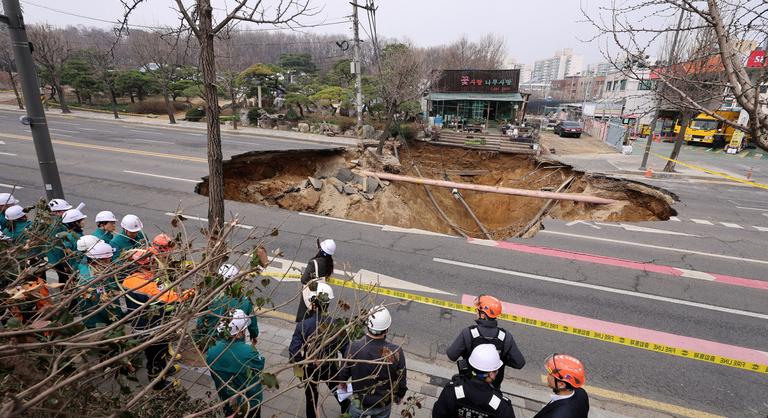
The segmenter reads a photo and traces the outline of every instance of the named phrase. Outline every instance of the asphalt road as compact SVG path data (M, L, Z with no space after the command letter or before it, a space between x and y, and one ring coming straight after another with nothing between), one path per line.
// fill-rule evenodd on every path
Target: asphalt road
M337 263L354 272L364 269L449 293L412 292L460 303L463 295L490 293L542 319L567 317L584 326L621 327L652 342L688 342L719 354L750 352L768 366L767 297L768 265L768 191L718 183L678 180L653 180L679 196L677 220L627 225L545 221L545 230L532 239L509 241L527 246L526 250L497 243L469 243L463 239L385 230L377 226L303 215L278 209L227 201L227 212L240 215L243 224L254 226L255 230L241 230L240 236L279 228L280 235L270 238L269 248L282 248L286 258L304 262L313 255L315 237L332 237L338 242ZM84 200L88 216L106 208L120 214L139 214L150 233L169 229L169 213L181 206L186 214L205 217L207 200L193 193L195 181L206 174L204 135L201 131L62 117L54 114L48 118L67 199L73 204ZM569 352L586 362L589 385L619 393L725 416L766 417L768 375L528 326L506 323L528 361L526 368L507 375L539 386L543 360L553 352ZM409 302L396 310L392 333L407 340L406 350L426 358L444 359L444 350L461 328L472 320L469 315ZM17 121L18 113L0 110L0 188L9 191L8 184L24 187L13 193L26 202L42 196L37 163L30 134ZM318 147L323 145L247 135L224 135L224 157L249 150ZM276 302L284 301L299 289L295 283L272 284ZM640 269L632 261L677 269L678 275L662 268ZM291 301L282 311L293 314L297 302ZM201 225L202 221L191 219L187 227ZM589 254L574 260L573 251ZM630 402L651 405L642 399ZM654 406L669 411L670 406Z

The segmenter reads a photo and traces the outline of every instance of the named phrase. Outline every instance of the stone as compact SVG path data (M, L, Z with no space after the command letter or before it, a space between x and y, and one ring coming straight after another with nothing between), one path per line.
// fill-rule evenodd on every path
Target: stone
M358 192L357 187L356 189L353 185L347 184L346 183L343 187L343 193L350 195L357 194Z
M309 124L305 123L299 123L298 126L298 131L302 133L309 133L310 129L310 128Z
M372 139L376 138L374 136L376 131L374 127L370 125L362 125L362 127L358 128L357 131L357 137L363 139Z
M348 137L356 137L356 133L355 130L351 129L349 129L343 133L343 136Z
M367 193L362 193L361 196L367 200L373 200L374 197L373 194Z
M345 183L349 182L354 179L355 175L351 170L345 167L343 167L339 169L340 170L336 173L335 177L341 181Z
M358 159L354 159L350 161L351 164L356 166L360 164L360 160Z
M380 186L380 182L378 178L371 176L369 176L365 178L363 185L365 193L373 195L376 191Z
M376 130L374 133L373 139L377 139L378 140L384 133L384 131L382 130Z
M340 126L335 124L329 124L329 127L332 133L333 132L335 134L339 134L342 132Z
M319 179L312 177L308 177L308 182L314 190L318 191L322 190L323 186L323 181Z
M334 177L327 178L327 182L331 184L339 193L343 193L344 183L338 179Z

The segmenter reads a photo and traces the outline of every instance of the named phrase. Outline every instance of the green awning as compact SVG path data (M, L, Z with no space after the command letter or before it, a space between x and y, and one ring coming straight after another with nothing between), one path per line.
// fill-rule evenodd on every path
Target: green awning
M489 93L430 93L428 97L430 101L468 100L477 101L492 101L515 102L523 102L523 96L519 93L505 93L501 94Z

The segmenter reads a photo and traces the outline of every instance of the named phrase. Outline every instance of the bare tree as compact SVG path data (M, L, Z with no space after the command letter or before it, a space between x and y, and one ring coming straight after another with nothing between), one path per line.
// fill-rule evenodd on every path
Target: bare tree
M23 101L18 89L15 71L15 61L13 53L10 46L10 40L7 31L4 29L0 31L0 70L5 71L9 78L19 109L24 109Z
M488 34L476 41L472 41L465 35L448 45L430 48L424 52L431 56L430 62L435 70L452 69L497 69L502 67L506 54L506 43L503 37L491 34Z
M396 43L385 46L379 56L379 88L381 97L384 102L386 113L384 131L381 135L377 149L378 154L382 154L385 141L388 137L390 128L392 124L394 115L398 112L399 107L405 102L419 98L429 83L430 72L422 54L410 45L401 43Z
M72 48L70 42L62 31L60 31L49 24L30 26L28 32L30 41L33 46L33 57L37 63L47 71L51 80L52 86L56 91L61 108L62 113L71 113L66 103L64 93L61 82L61 73L65 63L72 52Z
M606 39L622 53L628 53L632 56L654 55L666 36L677 32L692 39L697 39L705 32L712 47L710 55L718 57L719 72L722 76L722 83L706 79L702 80L701 87L717 91L721 99L731 97L749 114L749 123L745 125L722 117L709 104L710 95L702 99L685 94L684 90L675 88L664 80L661 81L689 107L750 134L756 145L768 150L768 104L759 89L767 80L765 68L749 70L744 65L746 55L758 44L762 44L768 36L765 17L768 12L768 3L757 0L744 0L722 1L710 0L698 2L690 0L634 0L589 11L582 9L587 19L598 31L596 38ZM691 23L679 29L669 23L682 11L691 15ZM680 74L671 78L680 80Z
M170 125L175 123L175 109L171 97L171 84L175 79L180 68L189 63L190 50L189 45L189 32L182 29L173 29L169 27L164 32L156 31L150 32L136 31L132 32L129 38L131 49L141 68L158 82L165 103Z
M205 102L207 129L207 152L209 171L209 194L208 221L212 238L223 226L225 212L224 199L223 156L221 146L220 111L218 96L215 45L215 37L231 24L241 22L276 25L298 25L298 19L313 13L309 6L309 0L281 0L274 2L259 0L236 0L228 10L219 18L215 17L211 0L197 0L189 6L182 0L175 0L175 5L182 18L199 43L200 51L199 62L202 74L203 94ZM145 0L121 0L126 8L123 18L123 28L127 27L130 14Z

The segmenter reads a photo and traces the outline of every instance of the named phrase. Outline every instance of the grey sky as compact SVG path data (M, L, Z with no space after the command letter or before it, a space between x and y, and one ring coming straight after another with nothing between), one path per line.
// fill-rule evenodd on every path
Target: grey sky
M464 34L474 39L488 33L500 35L506 39L508 47L507 54L518 62L532 64L535 60L550 57L556 49L569 48L585 56L585 64L603 61L596 43L584 43L579 39L589 39L594 32L583 20L579 8L579 0L540 0L532 1L510 0L379 0L377 18L379 36L407 39L418 45L428 46L451 42ZM121 14L122 10L119 0L20 0L25 7L25 20L30 23L46 22L57 25L78 24L107 27L109 24L63 14L37 6L42 6L84 16L113 21ZM136 12L130 23L150 26L172 24L177 21L172 0L148 0ZM318 15L304 19L304 24L342 22L352 11L348 0L311 0L313 7L323 8ZM310 32L343 34L350 36L351 24L342 24L306 29ZM225 1L214 0L215 7L225 7ZM267 5L274 0L264 0Z

